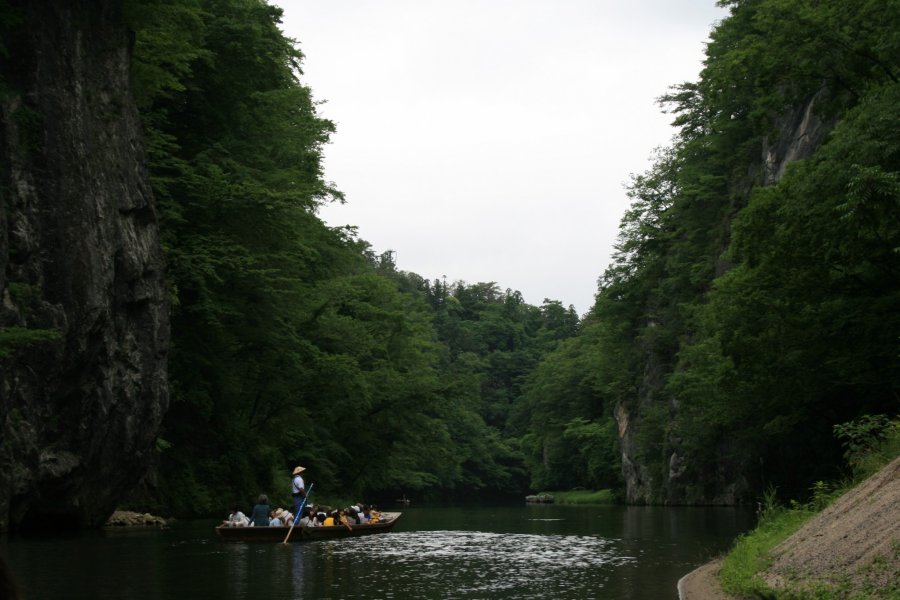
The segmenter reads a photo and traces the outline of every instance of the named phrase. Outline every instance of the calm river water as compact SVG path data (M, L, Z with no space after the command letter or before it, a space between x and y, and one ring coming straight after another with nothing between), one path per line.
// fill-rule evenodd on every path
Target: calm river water
M733 538L753 525L753 513L743 509L536 505L532 506L465 508L407 508L392 533L357 538L289 544L219 543L209 521L182 522L166 530L105 530L65 538L8 536L0 539L0 551L11 567L27 600L115 599L130 600L208 598L218 600L259 599L502 599L525 598L665 600L677 598L676 583L682 575L729 547Z

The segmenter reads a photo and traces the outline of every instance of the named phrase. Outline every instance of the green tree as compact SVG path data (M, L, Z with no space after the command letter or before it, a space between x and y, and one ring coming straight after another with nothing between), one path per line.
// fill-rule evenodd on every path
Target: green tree
M633 179L628 192L633 204L622 220L616 257L602 278L597 300L579 335L593 360L595 396L621 413L628 459L645 470L650 500L684 501L689 497L710 500L727 484L761 488L765 483L806 488L810 481L828 477L841 462L830 426L869 412L897 412L897 207L896 90L900 60L900 7L869 0L851 5L835 1L739 0L722 2L732 13L712 31L700 80L677 85L661 101L681 131L671 147L659 151L654 167ZM785 174L771 172L760 156L774 148L792 125L785 120L807 106L826 129L838 123L812 158L791 164ZM578 385L559 383L540 401L555 406ZM552 379L539 366L532 381L545 385ZM549 435L545 438L563 446L566 437ZM537 442L528 456L537 461ZM780 176L778 185L762 187Z

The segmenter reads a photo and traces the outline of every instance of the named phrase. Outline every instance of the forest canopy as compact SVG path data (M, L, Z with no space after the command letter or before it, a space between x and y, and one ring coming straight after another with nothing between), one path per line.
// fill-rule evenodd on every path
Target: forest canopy
M799 489L841 467L841 449L831 427L867 414L896 414L898 407L898 335L900 331L900 113L900 5L880 2L741 0L723 2L732 12L712 32L700 80L675 85L661 101L680 132L647 172L633 177L614 262L602 274L594 307L582 318L556 300L533 306L495 282L448 282L398 270L390 252L378 253L351 228L331 228L317 217L318 206L344 199L337 184L324 180L322 154L336 127L317 113L317 101L302 79L303 53L279 30L280 9L261 0L128 0L128 18L135 35L131 85L141 111L165 250L172 306L171 403L159 440L158 487L149 491L158 505L175 514L207 514L264 490L287 496L286 475L294 464L305 464L322 492L366 497L416 493L428 499L516 494L539 489L616 488L637 502L738 502L768 485ZM810 143L796 147L797 113L818 126Z
M301 82L303 54L278 29L281 10L258 0L178 1L132 1L128 14L136 35L132 81L147 135L153 184L159 206L173 308L173 346L170 358L171 407L161 431L158 502L176 514L208 513L261 490L287 494L286 473L296 464L306 465L321 492L345 495L519 493L529 485L517 434L507 423L526 374L561 340L575 334L579 320L573 309L548 300L541 308L525 304L520 294L492 283L447 282L398 271L389 252L378 254L351 229L327 227L315 214L321 203L343 200L340 191L322 177L322 149L334 131L333 124L318 115L311 90Z
M900 314L900 190L897 186L900 152L896 131L900 68L900 7L877 2L748 0L723 2L732 13L713 30L700 80L674 86L660 101L680 130L673 145L660 151L653 169L634 178L629 189L632 205L622 220L616 259L603 275L596 303L581 336L595 328L597 366L615 360L616 368L596 377L597 398L618 406L629 498L635 501L710 502L748 500L768 485L801 496L812 481L841 475L841 448L832 426L871 414L898 414Z

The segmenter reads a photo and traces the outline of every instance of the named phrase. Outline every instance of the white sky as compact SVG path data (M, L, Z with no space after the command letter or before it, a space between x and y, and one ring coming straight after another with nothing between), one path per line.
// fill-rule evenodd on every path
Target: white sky
M325 176L347 195L347 204L325 206L319 214L329 225L355 225L377 253L394 249L398 268L432 279L497 282L501 288L521 291L527 303L540 305L546 297L573 306L582 315L592 306L598 278L609 263L621 216L628 205L624 187L631 174L647 170L653 149L668 144L675 131L654 101L673 84L698 78L704 47L713 23L727 14L709 0L273 0L284 9L283 29L306 54L303 80L322 104L319 113L335 122L338 130L325 150Z

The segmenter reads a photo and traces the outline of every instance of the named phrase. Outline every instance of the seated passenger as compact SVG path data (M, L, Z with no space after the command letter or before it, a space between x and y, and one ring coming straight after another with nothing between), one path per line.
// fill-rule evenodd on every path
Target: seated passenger
M283 525L283 523L279 517L278 518L278 514L275 510L271 510L270 515L269 526L275 527L279 527Z
M294 515L287 510L279 508L276 512L276 517L277 515L281 519L283 524L288 526L294 523ZM278 511L281 511L279 516Z
M239 508L233 508L228 517L222 524L223 525L231 527L244 527L249 524L249 520Z
M340 525L339 513L336 511L334 511L328 515L323 522L323 526L331 526Z
M268 496L262 493L258 498L257 504L254 507L251 516L251 526L268 526L270 518L269 516L270 510L268 503Z
M299 525L303 527L314 527L319 526L319 522L316 518L316 512L314 507L308 507L305 511L304 516L300 518Z
M338 519L337 524L345 526L348 530L352 530L350 517L349 519L346 509L342 509L338 511Z

